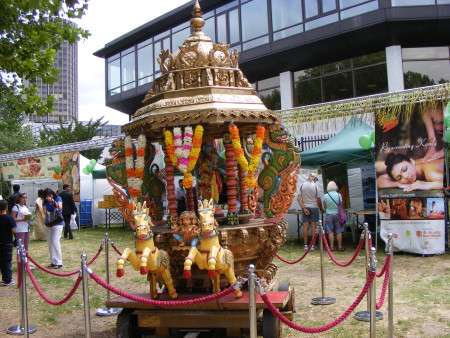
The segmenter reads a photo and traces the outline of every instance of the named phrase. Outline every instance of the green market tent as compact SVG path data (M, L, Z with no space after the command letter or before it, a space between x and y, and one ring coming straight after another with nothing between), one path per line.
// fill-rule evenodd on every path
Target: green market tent
M370 135L374 129L356 117L352 117L346 125L338 134L324 142L318 146L307 150L301 153L302 166L317 166L333 162L344 163L355 162L359 163L368 162L373 162L372 151L363 149L359 144L359 139L361 135Z

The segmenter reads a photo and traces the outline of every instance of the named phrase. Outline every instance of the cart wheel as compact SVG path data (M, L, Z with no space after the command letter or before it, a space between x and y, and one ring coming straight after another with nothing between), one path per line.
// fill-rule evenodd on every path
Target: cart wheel
M138 332L137 317L134 315L132 315L133 309L122 309L121 313L118 315L116 323L116 332L118 338L130 338L139 337Z
M281 325L280 320L269 310L264 308L263 313L263 323L262 327L263 333L263 338L280 338L281 336Z

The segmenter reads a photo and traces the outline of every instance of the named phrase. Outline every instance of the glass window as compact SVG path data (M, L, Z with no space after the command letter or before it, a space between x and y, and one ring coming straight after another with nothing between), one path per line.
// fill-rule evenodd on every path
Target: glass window
M243 50L246 50L257 47L258 46L269 43L269 39L268 36L265 36L251 41L249 42L243 43L243 47L242 45Z
M330 24L330 23L337 22L338 20L338 14L336 13L323 17L321 17L317 19L305 23L305 30L309 30L313 29Z
M230 44L234 44L240 42L240 32L239 17L239 13L238 9L236 9L229 12L229 34L230 34L229 38L229 42Z
M279 76L275 76L277 77L274 77L258 81L257 86L258 90L264 90L270 88L275 88L280 86L280 80Z
M132 83L130 88L130 85L128 85L126 90L134 88L135 72L135 53L129 53L129 54L122 57L122 62L121 66L122 72L122 85Z
M298 23L302 22L302 7L300 0L271 0L272 8L272 20L273 30L275 31L298 24Z
M145 47L138 50L138 79L141 79L149 76L152 75L154 70L153 65L153 45L149 45Z
M400 6L414 6L429 5L433 5L435 4L435 0L392 0L392 5L393 7ZM344 0L340 0L342 1Z
M312 68L300 71L294 72L294 81L299 81L313 78L321 75L321 71L320 67L315 67L313 68Z
M305 16L306 18L310 18L318 15L319 13L319 8L317 0L309 0L304 2L305 8Z
M329 64L322 66L322 72L323 74L336 72L351 68L351 61L349 60L345 60L341 61Z
M357 70L354 71L355 85L355 96L361 96L374 94L378 93L387 92L388 88L387 71L386 64L376 65L377 66L368 67Z
M190 35L191 31L190 32L190 27L188 27L184 29L173 34L172 37L172 50L173 54L176 50L180 49L179 48Z
M116 59L108 63L108 90L109 90L120 87L121 83L120 78L120 59Z
M405 88L413 88L427 86L437 84L446 83L450 82L450 60L438 60L434 61L417 61L403 62L404 80L405 84Z
M341 12L341 20L342 20L359 15L372 11L373 11L379 8L377 2L371 2L355 7L342 11Z
M299 34L303 32L303 25L300 25L296 26L279 31L275 33L273 33L273 40L277 40L281 39L294 35Z
M157 60L162 49L161 44L162 44L161 41L159 41L154 44L154 70L155 74L159 73L160 71L160 69L159 64Z
M364 3L364 2L368 2L368 0L339 0L341 10L342 9L347 8ZM393 0L391 1L396 1L394 0ZM403 0L399 0L401 1Z
M216 40L215 29L215 17L211 17L211 18L205 20L205 24L202 30L206 36L210 37L213 42L217 41Z
M294 105L296 106L300 106L314 104L322 102L322 97L321 82L320 77L316 79L308 80L309 81L296 82L295 86Z
M221 14L223 15L217 16L216 20L217 24L217 41L220 42L226 43L228 42L227 35L227 23L226 14Z
M159 40L164 38L170 36L170 30L163 32L155 36L154 35L154 40Z
M430 47L426 48L402 48L402 56L403 60L415 60L434 59L449 58L449 47Z
M280 110L281 108L281 99L279 87L274 89L272 89L261 91L258 93L261 99L267 108L273 110Z
M324 102L340 100L353 97L353 93L352 72L346 72L324 77L323 78L323 96Z
M353 58L353 66L356 67L360 67L369 65L373 65L382 62L386 63L386 58L385 51L382 51L374 53L365 55Z
M248 41L260 36L268 34L267 7L267 0L255 0L245 4L241 6L242 35L243 41Z
M336 10L336 1L334 0L322 0L322 12L325 13L329 11Z
M218 14L222 12L227 10L228 9L232 8L238 5L238 0L237 0L232 1L232 2L217 8L216 10L216 14Z

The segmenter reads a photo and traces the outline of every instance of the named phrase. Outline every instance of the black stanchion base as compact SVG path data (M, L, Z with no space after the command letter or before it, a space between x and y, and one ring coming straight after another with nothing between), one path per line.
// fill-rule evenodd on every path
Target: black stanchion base
M111 316L118 315L121 311L123 309L119 308L103 307L96 310L96 315L101 316Z
M336 300L335 298L329 297L316 297L318 298L314 298L311 300L311 304L316 305L327 305L334 304Z
M360 311L355 314L355 319L359 320L360 321L370 322L370 311ZM376 320L380 320L383 319L383 315L382 312L378 311L376 311Z
M25 331L25 329L24 327L20 325L16 325L8 328L7 331L8 334L17 335L24 335ZM36 332L37 330L37 328L33 325L28 325L28 333L31 334Z

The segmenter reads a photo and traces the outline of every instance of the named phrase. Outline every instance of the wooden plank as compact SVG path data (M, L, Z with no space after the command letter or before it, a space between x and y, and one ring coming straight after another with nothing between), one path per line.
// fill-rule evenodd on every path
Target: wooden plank
M234 294L229 294L218 300L212 300L202 303L190 306L174 307L157 306L149 304L137 302L120 296L113 298L106 302L106 306L124 308L147 309L174 309L219 310L223 309L236 310L248 310L249 297L248 292L243 292L243 298L236 298ZM267 295L272 304L277 308L281 309L287 304L290 298L290 294L289 291L278 291L274 292L267 292ZM181 294L178 299L180 301L196 299L206 296L204 294ZM256 309L266 309L266 306L259 295L258 293L256 296ZM173 301L167 294L161 294L159 300L164 301ZM148 293L132 294L145 299L151 299Z
M189 311L181 310L136 310L132 313L138 317L138 327L155 328L249 328L249 315L248 311L201 311L193 310Z

